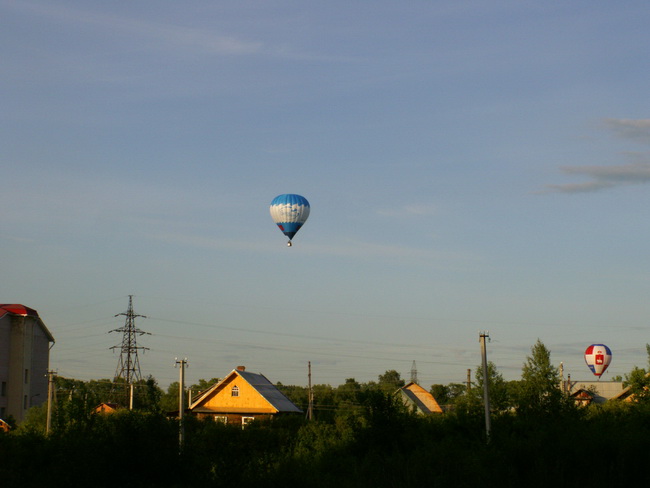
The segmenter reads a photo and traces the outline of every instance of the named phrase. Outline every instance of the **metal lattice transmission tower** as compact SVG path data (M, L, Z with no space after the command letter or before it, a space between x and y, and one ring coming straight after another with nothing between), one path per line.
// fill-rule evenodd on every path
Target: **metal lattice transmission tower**
M411 370L410 373L410 382L417 384L418 384L417 372L416 361L414 360L412 364Z
M111 347L111 349L115 349L120 348L120 356L115 375L115 381L119 378L124 379L127 385L141 380L141 374L138 353L139 350L149 350L149 348L138 346L136 338L145 334L152 335L139 329L135 326L135 318L139 317L146 318L146 316L135 314L133 310L133 295L129 295L129 306L127 312L116 314L115 317L122 316L126 317L125 324L123 327L109 331L112 332L123 332L122 344Z

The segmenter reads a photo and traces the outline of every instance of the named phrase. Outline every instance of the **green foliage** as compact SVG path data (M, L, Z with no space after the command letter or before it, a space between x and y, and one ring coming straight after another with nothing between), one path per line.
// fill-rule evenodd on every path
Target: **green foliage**
M542 342L538 339L536 343L531 349L531 353L522 369L522 378L517 392L515 401L519 412L534 415L556 415L560 409L570 408L573 404L562 393L560 387L560 378L558 369L552 365L550 358L550 352Z
M401 377L400 373L395 370L388 370L377 378L379 379L378 385L381 390L388 393L393 393L397 390L405 385L405 381Z
M200 485L205 488L310 486L315 488L448 486L461 487L488 486L516 487L567 486L583 484L585 475L597 466L599 484L646 486L650 476L644 466L650 429L650 405L613 402L574 411L560 408L552 415L535 416L514 412L493 417L491 443L485 445L483 416L459 409L449 414L426 417L411 414L395 395L385 393L377 386L348 381L342 389L327 387L332 402L338 395L342 403L356 401L354 408L335 410L329 418L308 422L301 416L280 417L270 422L256 422L246 428L187 417L185 447L179 454L177 422L155 412L123 411L107 415L93 415L65 423L48 437L34 429L20 429L0 436L0 476L3 488L41 485L45 476L49 485L71 487L175 487ZM584 448L593 445L604 450Z
M610 402L581 409L570 408L563 397L553 401L558 378L550 362L550 352L538 341L523 368L521 381L505 382L493 363L488 365L488 377L493 405L502 414L493 416L491 442L486 445L481 399L483 375L476 371L476 384L469 395L462 384L439 385L437 398L453 399L457 407L449 413L425 417L412 413L391 390L401 378L392 373L381 375L378 382L360 383L350 378L341 386L314 385L317 420L309 422L302 415L281 417L265 422L256 422L245 428L186 416L186 443L179 451L177 421L167 419L160 408L147 411L123 411L106 415L91 415L87 407L105 396L109 382L83 382L64 380L57 391L56 427L50 436L43 435L44 407L32 409L22 426L7 434L0 434L0 476L3 488L40 485L46 472L49 485L72 487L78 486L175 487L199 485L205 488L307 486L315 488L441 486L467 487L482 486L566 486L584 483L584 474L598 465L599 483L647 485L650 475L643 468L650 429L650 404ZM297 402L306 402L306 387L277 386ZM142 389L150 388L152 396L142 395L144 404L156 404L156 381L144 382ZM166 397L179 392L177 383L158 401L162 406ZM584 446L601 446L607 454L599 457L599 451ZM511 398L516 399L517 410L507 408Z
M650 344L646 344L646 349L648 356L648 370L635 366L630 373L626 374L625 377L624 385L630 387L630 389L634 395L634 401L642 403L650 403L650 370L650 348Z
M514 404L513 391L510 384L505 381L501 373L498 372L497 367L492 361L488 361L488 387L491 411L496 412L507 412ZM483 368L478 366L475 371L475 375L477 386L477 391L483 396L484 381Z

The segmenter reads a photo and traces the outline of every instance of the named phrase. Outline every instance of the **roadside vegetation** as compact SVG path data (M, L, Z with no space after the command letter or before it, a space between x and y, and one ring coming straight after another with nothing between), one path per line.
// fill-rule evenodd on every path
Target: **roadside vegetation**
M650 436L650 401L645 394L647 371L637 367L626 378L640 393L635 403L613 402L580 408L560 393L558 372L551 364L549 352L539 340L532 348L519 381L505 382L492 363L487 374L492 398L492 435L487 440L481 395L483 376L478 370L471 390L453 385L432 385L432 392L448 406L446 414L422 417L404 406L393 392L405 383L396 371L386 371L376 382L360 383L351 378L340 386L318 385L314 388L315 404L313 421L300 416L282 417L269 422L255 422L245 428L186 417L186 441L179 453L177 421L165 413L175 408L174 384L163 393L151 377L141 385L140 402L133 411L122 410L112 414L90 414L91 409L111 393L111 381L81 382L59 378L51 434L45 435L45 408L33 408L27 420L8 433L0 433L0 485L7 488L20 486L169 487L199 486L210 487L386 487L565 486L592 483L617 485L650 483L650 474L645 465ZM278 385L297 404L306 409L306 388ZM214 379L193 386L208 387Z

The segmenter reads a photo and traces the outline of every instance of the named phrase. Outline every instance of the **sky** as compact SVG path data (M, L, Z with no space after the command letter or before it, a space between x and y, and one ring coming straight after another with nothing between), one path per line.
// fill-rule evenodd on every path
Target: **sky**
M240 364L276 383L306 385L309 361L313 383L337 386L350 377L365 383L394 368L408 381L414 360L420 385L460 382L481 363L479 333L489 333L488 356L506 380L516 379L537 338L550 349L553 363L574 379L593 380L582 353L591 343L606 343L614 355L604 380L647 365L645 344L650 341L650 222L650 113L648 105L650 7L646 1L531 2L518 0L394 1L174 1L0 0L0 301L34 307L55 338L50 364L61 376L86 380L114 377L118 361L124 315L132 294L137 328L150 334L139 336L141 374L154 376L163 388L180 377L174 358L188 358L187 382L224 376ZM300 193L311 202L311 216L290 247L269 216L269 202L280 193Z

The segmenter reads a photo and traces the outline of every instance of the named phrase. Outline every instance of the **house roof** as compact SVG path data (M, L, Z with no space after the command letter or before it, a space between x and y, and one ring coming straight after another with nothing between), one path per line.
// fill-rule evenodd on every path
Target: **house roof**
M20 304L0 304L0 317L4 316L7 313L20 316L26 316L39 317L38 312L33 309Z
M20 304L0 304L0 319L8 314L13 316L30 317L35 318L37 322L40 326L48 338L50 342L54 343L55 341L52 335L43 322L35 309L30 308Z
M431 393L428 392L418 384L412 382L399 389L399 391L404 399L411 405L415 405L418 411L425 414L438 413L442 413L442 409Z
M614 381L571 381L567 383L569 396L580 390L590 391L595 394L593 396L601 402L617 397L624 390L622 382Z
M252 387L268 402L280 413L288 412L301 413L303 411L294 404L263 375L249 372L239 369L235 369L223 379L219 382L203 392L193 402L189 409L196 411L201 411L199 405L224 384L231 381L233 375L237 375L245 381ZM218 411L212 409L209 411Z

